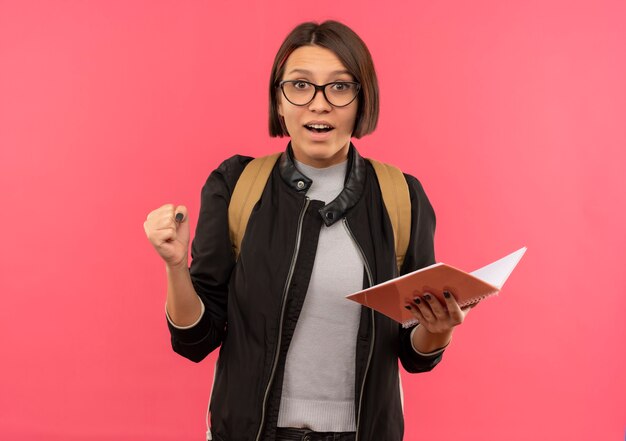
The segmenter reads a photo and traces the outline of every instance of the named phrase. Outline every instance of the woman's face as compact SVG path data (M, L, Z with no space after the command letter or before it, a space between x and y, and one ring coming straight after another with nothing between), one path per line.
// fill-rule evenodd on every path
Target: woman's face
M280 89L278 89L278 112L283 118L290 137L295 158L302 163L319 168L327 167L342 162L347 159L351 136L354 128L358 106L358 98L345 107L334 107L325 98L321 90L317 92L313 100L308 105L296 106L287 100ZM282 80L302 80L321 85L336 81L356 81L332 50L311 45L301 47L292 52L286 62ZM306 127L313 123L330 125L331 130L320 133Z

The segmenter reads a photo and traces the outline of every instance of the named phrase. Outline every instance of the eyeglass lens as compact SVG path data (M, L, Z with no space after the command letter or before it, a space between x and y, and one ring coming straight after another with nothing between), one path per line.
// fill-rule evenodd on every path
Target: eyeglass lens
M345 106L354 100L358 91L358 84L350 82L336 82L325 85L324 92L327 100L333 105L339 107ZM316 90L313 84L303 81L286 81L282 83L282 89L285 96L290 102L296 105L305 105L313 100Z

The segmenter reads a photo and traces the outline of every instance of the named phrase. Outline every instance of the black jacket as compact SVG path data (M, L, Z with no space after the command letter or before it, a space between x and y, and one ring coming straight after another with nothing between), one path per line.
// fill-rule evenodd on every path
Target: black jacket
M314 261L319 233L323 223L344 222L365 261L364 287L383 282L397 275L392 227L384 206L374 169L351 144L344 190L329 204L305 198L312 181L295 168L291 148L289 144L271 174L260 200L253 209L242 244L239 260L235 262L228 232L228 206L233 189L244 167L253 158L236 155L223 162L208 178L202 190L200 215L192 248L191 279L207 310L198 324L191 329L178 329L169 325L174 351L198 363L221 344L210 407L213 439L227 441L273 440L275 435L286 355L305 297ZM412 349L409 330L386 317L363 306L356 344L355 401L358 441L401 441L404 431L398 376L398 358L408 372L428 372L440 361L441 355L421 356ZM402 270L403 274L434 263L433 241L435 225L434 212L419 181L410 175L405 175L409 186L412 208L411 238Z

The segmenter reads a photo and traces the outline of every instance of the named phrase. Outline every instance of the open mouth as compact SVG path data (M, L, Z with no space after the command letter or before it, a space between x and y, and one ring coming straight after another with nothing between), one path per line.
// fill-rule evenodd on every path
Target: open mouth
M306 129L315 133L323 133L328 132L334 129L334 128L328 125L324 124L307 124L303 126L306 128Z

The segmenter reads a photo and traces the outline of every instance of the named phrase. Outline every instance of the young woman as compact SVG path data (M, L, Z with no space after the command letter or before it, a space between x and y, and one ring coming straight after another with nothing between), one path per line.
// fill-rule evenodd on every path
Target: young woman
M174 351L196 362L220 346L210 406L212 433L214 440L242 441L259 440L402 440L403 419L398 371L398 358L408 372L427 372L439 362L456 326L462 322L468 309L460 309L452 295L443 303L427 293L408 305L421 325L406 329L384 316L344 298L348 294L397 276L393 232L372 165L360 155L351 141L374 131L378 116L378 86L371 55L363 42L349 27L334 21L300 24L288 35L276 55L270 79L270 135L291 138L284 152L280 157L249 220L237 261L229 238L228 207L233 190L250 157L236 156L229 158L210 174L202 190L200 215L193 244L191 267L187 261L190 232L186 207L169 203L151 212L143 226L150 241L166 263L168 282L166 310ZM401 273L406 273L434 263L435 214L418 179L405 174L410 191L412 222L409 246Z

